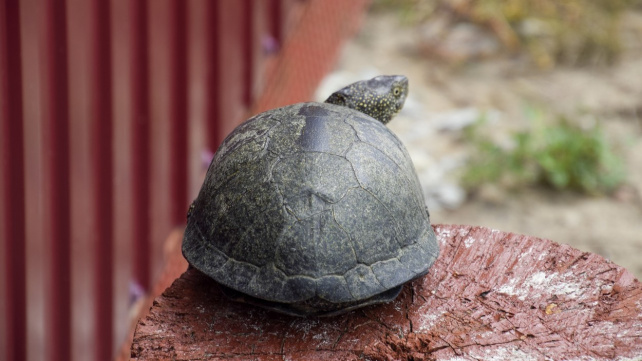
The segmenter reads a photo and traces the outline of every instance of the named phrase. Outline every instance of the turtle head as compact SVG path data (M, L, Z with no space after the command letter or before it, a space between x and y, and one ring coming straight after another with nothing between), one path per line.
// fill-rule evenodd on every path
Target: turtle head
M408 80L405 76L399 75L384 75L351 84L333 93L325 102L348 107L357 110L370 116L380 121L385 124L389 122L402 108L408 93Z

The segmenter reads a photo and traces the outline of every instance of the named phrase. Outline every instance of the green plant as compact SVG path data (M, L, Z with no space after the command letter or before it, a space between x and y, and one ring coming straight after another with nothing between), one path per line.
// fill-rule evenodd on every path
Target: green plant
M524 52L539 68L549 68L559 65L603 65L613 63L621 53L620 24L622 15L640 4L640 0L464 0L457 1L444 0L374 0L373 10L392 10L398 13L403 22L412 24L431 21L438 17L449 19L453 22L468 21L491 30L507 51L513 53Z
M465 187L472 190L484 183L496 183L509 188L517 188L535 185L541 185L559 190L568 189L590 194L608 193L616 189L624 180L624 166L622 160L616 156L604 136L601 126L597 125L586 131L565 117L559 115L553 124L544 124L540 117L531 122L532 130L512 133L510 147L501 147L482 135L480 130L486 123L483 119L466 131L465 138L473 148L473 155L463 173L462 180Z
M488 24L505 44L517 47L524 47L537 65L544 68L550 67L556 64L581 65L597 65L613 63L621 51L619 28L621 15L633 6L632 0L568 0L564 1L550 0L533 1L529 0L472 0L470 9L471 19Z

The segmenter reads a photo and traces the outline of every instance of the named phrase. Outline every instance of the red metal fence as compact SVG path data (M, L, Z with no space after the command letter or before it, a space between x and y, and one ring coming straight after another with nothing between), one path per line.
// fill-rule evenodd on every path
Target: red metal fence
M147 291L162 266L162 242L173 227L184 224L186 208L199 189L204 171L203 157L215 150L224 136L248 113L307 99L336 57L340 41L353 31L367 1L331 0L0 0L0 260L3 264L0 273L0 360L109 360L127 333L131 299L141 289Z

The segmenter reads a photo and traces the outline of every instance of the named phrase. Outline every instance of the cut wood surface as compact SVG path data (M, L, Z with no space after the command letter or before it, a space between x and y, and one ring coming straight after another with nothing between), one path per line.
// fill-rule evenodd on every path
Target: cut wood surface
M296 318L229 301L223 296L215 282L194 269L188 270L155 300L149 314L137 323L130 355L134 360L200 360L213 359L292 360L542 360L583 360L642 359L642 284L628 271L599 256L546 240L479 227L438 225L434 227L441 247L440 257L427 275L408 284L395 302L363 308L335 318Z

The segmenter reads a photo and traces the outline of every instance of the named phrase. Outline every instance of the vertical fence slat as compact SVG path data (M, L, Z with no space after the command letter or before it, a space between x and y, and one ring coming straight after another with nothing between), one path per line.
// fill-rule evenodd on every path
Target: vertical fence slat
M46 179L43 166L45 154L42 133L42 106L43 90L41 58L43 48L41 38L43 34L42 23L42 1L20 0L21 19L22 57L24 134L25 206L26 255L27 327L27 358L32 361L46 360L47 334L47 306L49 299L45 287L49 280L50 258L48 251L48 242L45 237L46 231L44 183Z
M283 38L283 18L282 16L283 12L282 0L270 0L269 2L270 20L269 18L270 23L269 30L271 35L279 46L282 44Z
M188 181L187 154L188 149L187 140L188 120L187 107L188 103L187 68L188 41L187 36L187 4L182 0L173 0L171 4L171 15L172 29L170 35L170 51L171 63L170 68L170 133L170 191L172 195L170 201L172 209L171 214L173 225L177 225L185 223L186 212L188 203L187 188Z
M92 111L92 68L93 28L91 14L91 1L67 0L67 45L69 120L69 165L71 228L70 262L71 304L71 356L73 360L79 360L93 354L96 347L92 332L95 322L93 310L95 303L96 288L93 253L97 239L96 228L94 186L92 178L92 165L93 141L91 137Z
M132 107L134 100L132 82L132 69L133 33L132 6L129 0L111 0L112 36L112 48L113 130L112 136L113 152L113 196L113 219L114 223L113 238L113 308L113 317L112 321L114 332L112 348L117 350L128 337L129 324L132 305L143 295L131 286L133 270L135 236L133 232L135 212L133 211L134 185L132 181L133 143L133 118Z
M18 0L2 0L0 4L0 153L0 182L2 186L0 198L0 236L2 244L0 248L4 250L3 261L4 290L0 293L4 299L4 310L0 310L4 325L1 344L4 350L0 355L0 359L22 361L26 359L26 271L25 248L26 239L25 224L25 201L22 97L20 19Z
M225 135L221 132L221 97L219 85L220 85L220 69L221 65L220 56L220 49L221 45L220 38L221 33L219 25L220 1L207 1L206 36L207 36L206 49L207 78L206 89L206 107L205 118L207 133L207 145L212 152L215 151Z
M87 353L77 349L95 347L89 359L107 360L113 355L114 336L126 309L121 299L128 291L122 290L131 269L132 277L144 290L151 290L153 265L161 265L159 245L172 225L184 223L189 194L189 157L197 155L202 145L190 145L190 136L214 151L223 139L246 115L259 93L267 53L261 52L261 36L268 32L280 47L289 30L284 25L292 0L224 0L218 1L202 0L197 7L204 10L199 27L190 27L195 4L179 0L94 0L86 3L81 0L0 0L0 191L0 246L2 266L0 329L0 359L16 360L35 359L68 360ZM188 28L203 33L204 40L190 39ZM196 90L189 79L200 76L206 77ZM134 252L125 262L121 260L123 250ZM71 255L90 253L81 263ZM204 101L192 104L196 92ZM194 138L195 127L206 134ZM123 272L118 265L129 261ZM125 30L117 28L126 22ZM205 46L195 51L196 44Z
M131 5L132 20L131 71L133 100L132 105L132 176L130 180L134 186L133 199L133 237L134 249L133 266L134 280L146 290L150 290L150 265L151 241L150 193L149 189L150 179L150 106L149 68L148 6L146 0L132 0Z
M246 63L244 59L244 32L247 28L244 23L248 15L243 13L245 1L231 0L220 1L222 7L218 19L220 23L220 73L219 86L221 87L220 98L223 105L220 110L220 115L216 121L224 138L247 114L246 98L249 93L245 93L246 85L244 72Z
M112 289L113 269L113 253L112 249L113 235L113 186L112 141L112 73L111 50L111 11L109 2L102 0L94 0L91 17L93 25L93 77L92 88L93 99L92 103L93 111L91 122L92 156L92 192L94 197L95 237L94 259L95 299L94 314L95 312L94 338L96 347L93 359L106 361L111 359L114 352L112 348L113 329L112 325L113 307L113 293Z
M209 3L216 3L205 0L188 1L187 20L187 38L188 48L186 80L188 95L187 100L189 125L187 131L187 156L186 163L188 167L188 182L186 195L189 202L196 197L202 183L204 174L203 157L208 147L209 130L206 121L209 103L213 101L208 94L209 80L209 72L211 65L207 59L208 53L208 45L214 34L208 31L209 27L208 21ZM185 208L183 210L181 222L185 222Z
M151 277L154 281L162 270L163 262L163 242L172 228L174 208L173 204L172 173L172 110L175 105L172 88L172 49L173 21L172 6L173 0L155 0L149 2L148 12L149 18L149 54L150 80L150 116L153 121L150 122L150 144L151 154L149 190L151 194L150 198L151 236L151 248L148 256L151 260Z
M241 18L242 22L241 29L243 35L241 36L242 58L243 65L242 66L242 98L243 104L247 109L252 105L253 97L254 63L254 27L255 23L254 18L254 9L255 7L254 0L242 0Z
M66 18L66 5L64 1L44 0L44 12L42 42L42 57L43 61L42 88L43 166L45 171L44 194L45 229L49 250L51 267L47 292L50 298L48 304L48 335L47 354L55 361L71 360L71 324L70 245L70 199L69 128L68 79Z

